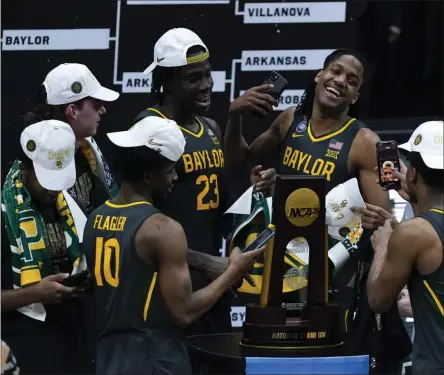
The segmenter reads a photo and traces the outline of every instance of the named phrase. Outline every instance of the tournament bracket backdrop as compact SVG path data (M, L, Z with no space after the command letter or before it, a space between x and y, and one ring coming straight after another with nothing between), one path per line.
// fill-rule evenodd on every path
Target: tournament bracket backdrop
M33 107L39 87L50 70L61 63L69 62L86 64L102 84L121 93L117 101L106 105L107 113L101 122L96 139L105 155L109 154L109 144L104 132L128 129L136 115L151 103L150 94L151 77L140 74L153 60L153 48L156 40L171 27L185 27L195 31L209 48L213 72L214 85L210 115L224 128L230 102L248 88L259 85L271 70L279 71L289 82L289 86L280 99L275 112L264 119L252 116L246 119L244 127L246 139L250 141L267 128L280 111L299 103L305 87L316 70L320 69L326 56L335 49L352 46L354 37L354 18L347 14L346 1L307 2L244 0L107 0L96 1L78 0L68 3L62 0L16 0L2 3L2 184L10 163L15 157L19 147L19 136L23 126L21 116ZM233 326L240 326L243 320L243 308L233 308ZM245 181L235 179L233 187L238 193L246 188Z

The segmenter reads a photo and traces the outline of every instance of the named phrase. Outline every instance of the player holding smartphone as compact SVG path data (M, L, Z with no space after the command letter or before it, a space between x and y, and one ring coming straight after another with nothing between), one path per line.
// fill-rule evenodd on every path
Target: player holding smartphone
M395 173L400 171L400 165L398 153L397 144L395 141L384 141L382 142L378 142L376 146L377 148L377 159L378 165L379 183L382 188L391 189L399 189L400 185L399 179L395 177Z

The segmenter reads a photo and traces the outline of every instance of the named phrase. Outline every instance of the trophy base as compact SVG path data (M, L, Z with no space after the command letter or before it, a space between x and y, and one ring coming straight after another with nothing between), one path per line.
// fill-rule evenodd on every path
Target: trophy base
M340 330L339 317L339 305L335 304L329 304L325 306L307 307L303 308L301 318L286 318L286 309L281 307L263 307L251 304L246 306L246 318L243 327L243 337L240 345L245 346L268 349L275 349L279 350L286 349L294 350L301 349L308 349L325 348L339 346L343 344Z

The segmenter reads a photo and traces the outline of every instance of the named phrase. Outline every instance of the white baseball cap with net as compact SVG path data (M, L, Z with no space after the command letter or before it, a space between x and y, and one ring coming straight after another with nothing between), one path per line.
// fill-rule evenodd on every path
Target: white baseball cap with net
M46 120L31 125L25 128L21 134L20 143L25 154L32 160L36 176L38 181L43 188L52 191L61 191L69 188L74 185L76 178L75 155L75 146L76 138L72 129L69 125L61 121L55 120Z
M444 169L444 146L443 141L444 125L444 121L429 121L422 124L415 129L408 142L398 146L399 149L409 152L416 152L420 154L426 166L432 169Z
M146 75L150 74L157 66L168 67L178 67L206 60L208 59L209 55L208 49L199 36L189 29L183 28L173 28L162 35L156 43L154 49L154 62L149 67L144 70L143 74ZM199 55L187 58L188 49L194 46L200 46L206 51Z
M106 134L112 143L120 147L129 148L145 146L153 150L172 162L177 162L184 152L186 142L182 132L179 128L175 121L154 116L150 116L141 120L132 126L130 130L110 133Z
M86 65L74 63L64 63L51 70L47 75L43 83L45 87L47 95L47 104L54 105L61 105L75 102L82 99L89 97L109 102L118 99L119 93L110 89L103 87L92 73Z

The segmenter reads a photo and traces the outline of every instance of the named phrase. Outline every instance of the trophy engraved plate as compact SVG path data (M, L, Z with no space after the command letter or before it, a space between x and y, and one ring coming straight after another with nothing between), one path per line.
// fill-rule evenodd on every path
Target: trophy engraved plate
M241 345L261 348L278 349L307 349L311 347L329 347L342 345L341 339L339 305L328 304L328 258L327 229L325 219L325 181L324 177L302 176L278 176L273 201L273 212L270 227L275 230L275 236L268 242L264 258L264 272L259 305L255 304L247 305ZM284 276L284 255L289 242L296 239L305 246L309 247L307 302L303 308L300 317L292 317L282 303Z

